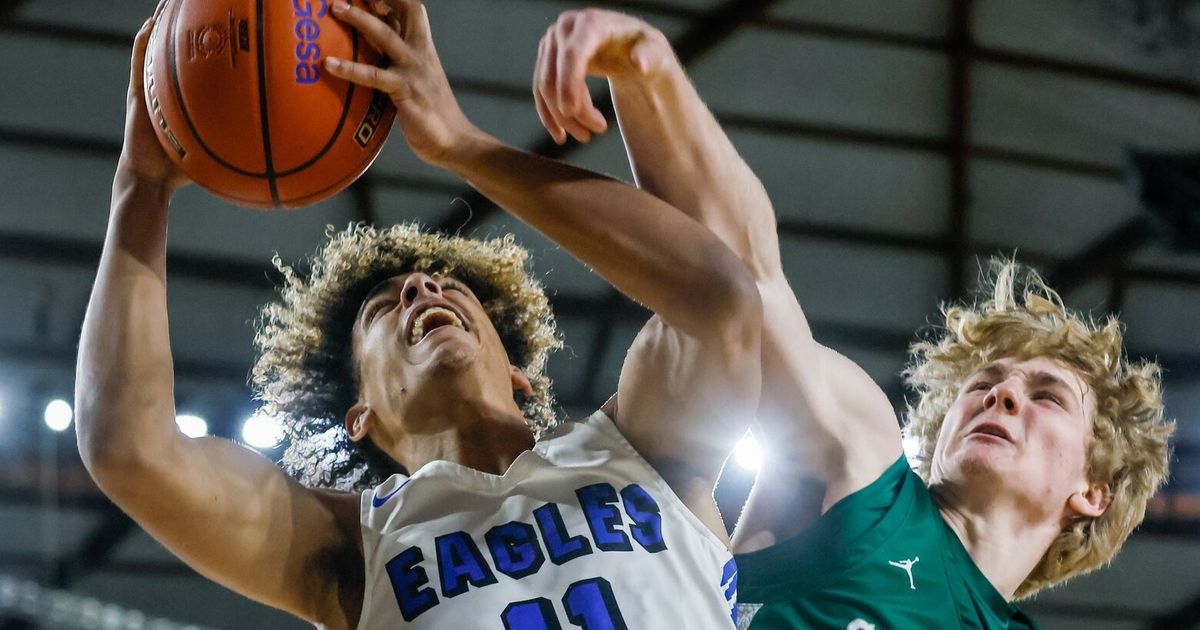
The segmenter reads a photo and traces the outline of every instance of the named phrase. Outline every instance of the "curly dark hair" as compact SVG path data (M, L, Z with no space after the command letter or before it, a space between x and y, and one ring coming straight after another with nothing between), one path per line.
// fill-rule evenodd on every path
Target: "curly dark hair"
M264 305L255 340L258 356L251 378L256 397L264 403L263 412L281 421L290 441L281 461L282 467L306 485L356 491L373 487L401 468L367 440L357 443L350 441L343 423L344 413L358 401L360 385L353 350L353 324L362 300L376 284L393 276L413 271L454 275L472 288L499 334L512 364L520 367L533 385L533 394L522 401L522 409L536 436L555 423L550 381L545 372L547 357L561 345L545 291L527 268L528 253L510 235L485 241L422 232L414 223L382 229L355 223L340 232L328 229L329 241L313 255L306 279L276 256L274 262L284 278L279 300Z

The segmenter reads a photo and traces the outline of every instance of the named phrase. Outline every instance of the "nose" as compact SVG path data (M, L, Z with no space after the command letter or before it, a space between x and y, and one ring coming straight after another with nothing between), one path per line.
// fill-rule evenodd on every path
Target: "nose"
M1005 413L1012 415L1016 415L1019 410L1018 398L1016 392L1004 382L992 388L985 398L983 402L985 409L991 409L998 406Z
M409 275L405 280L401 296L403 308L410 306L415 302L422 297L439 297L443 294L441 287L433 278L426 274L418 272Z

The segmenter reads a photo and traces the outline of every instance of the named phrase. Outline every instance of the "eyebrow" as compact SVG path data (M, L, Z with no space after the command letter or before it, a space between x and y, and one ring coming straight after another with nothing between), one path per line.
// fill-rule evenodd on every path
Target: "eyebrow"
M1006 376L1009 370L1002 363L991 363L978 371L975 376L984 376L995 379L1001 379Z
M1061 388L1074 394L1076 391L1069 383L1060 377L1052 373L1039 370L1029 374L1028 383L1034 387L1042 387Z
M358 310L358 317L360 319L367 305L380 294L390 288L393 278L388 278L379 282L371 289L360 303L360 307Z
M1026 383L1032 387L1042 387L1061 388L1075 394L1076 390L1065 380L1053 373L1043 370L1037 370L1026 373ZM1000 363L992 363L981 369L975 376L984 376L995 379L1003 379L1010 373L1010 369ZM1079 392L1078 400L1082 400L1082 392Z

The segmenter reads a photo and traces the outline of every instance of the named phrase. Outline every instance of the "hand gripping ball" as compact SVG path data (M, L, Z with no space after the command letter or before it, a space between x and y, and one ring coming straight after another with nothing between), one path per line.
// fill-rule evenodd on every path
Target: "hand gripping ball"
M378 65L383 59L357 32L332 17L328 0L168 0L154 26L145 61L145 98L155 130L167 153L193 181L232 203L257 208L298 207L314 203L344 189L366 170L381 149L394 120L394 107L386 95L330 76L322 64L326 55Z

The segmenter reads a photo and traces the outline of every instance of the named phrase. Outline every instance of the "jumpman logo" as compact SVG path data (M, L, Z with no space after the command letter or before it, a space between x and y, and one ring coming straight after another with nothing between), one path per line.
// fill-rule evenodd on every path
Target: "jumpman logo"
M911 560L893 561L889 561L889 564L905 570L908 576L910 583L910 589L915 591L915 585L913 580L912 567L919 561L919 557L915 557Z

